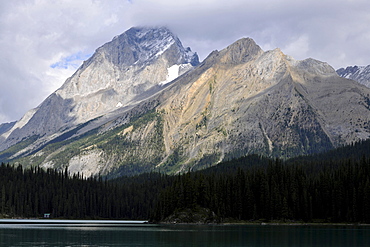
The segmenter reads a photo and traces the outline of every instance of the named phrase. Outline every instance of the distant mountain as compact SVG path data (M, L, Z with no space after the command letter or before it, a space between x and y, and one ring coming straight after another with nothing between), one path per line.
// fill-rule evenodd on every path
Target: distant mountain
M354 80L368 87L370 87L370 65L366 66L350 66L346 68L341 68L336 71L338 74L340 76L345 78Z
M14 126L16 122L12 122L10 123L6 123L0 124L0 135L8 131Z
M135 174L155 170L170 173L201 169L228 159L254 153L272 157L286 158L325 151L346 144L370 138L370 89L351 80L339 77L331 65L312 59L298 61L284 54L278 49L264 52L251 38L240 39L223 50L213 52L198 66L198 57L188 49L183 48L180 41L165 28L133 28L104 45L69 78L63 86L42 103L40 107L31 111L10 130L3 135L1 160L18 162L62 169L67 166L71 172L81 172L87 176L98 174L113 176Z

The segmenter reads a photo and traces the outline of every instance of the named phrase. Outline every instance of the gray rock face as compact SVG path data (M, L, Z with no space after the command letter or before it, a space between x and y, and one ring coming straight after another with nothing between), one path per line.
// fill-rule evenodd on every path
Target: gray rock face
M45 140L38 142L43 143L56 135L83 123L129 105L133 105L158 91L162 90L169 82L199 63L198 57L196 53L191 52L190 48L184 48L178 38L166 28L133 28L116 37L110 42L97 49L93 56L89 59L77 70L73 76L67 79L63 86L50 96L37 108L30 111L14 126L0 136L0 150L4 150L26 138L33 136L43 137Z
M370 65L366 66L350 66L346 68L341 68L336 71L337 72L339 76L349 79L354 80L368 87L370 87Z

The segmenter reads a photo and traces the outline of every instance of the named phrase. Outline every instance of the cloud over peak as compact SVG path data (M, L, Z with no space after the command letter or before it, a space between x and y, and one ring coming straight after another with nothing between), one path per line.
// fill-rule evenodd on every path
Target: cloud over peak
M370 23L370 5L364 0L353 1L349 0L278 1L272 0L232 0L228 1L214 0L199 1L195 0L182 1L162 0L112 0L108 1L94 0L81 0L77 1L65 0L56 1L40 0L15 0L0 2L0 51L0 122L17 120L28 110L38 105L49 94L61 86L65 79L73 73L79 65L91 55L96 48L133 26L167 26L180 38L184 46L189 46L203 59L213 50L220 50L242 37L251 37L265 50L280 47L283 52L297 59L311 57L327 62L336 68L351 65L370 65L369 53L370 55L370 31L368 27Z

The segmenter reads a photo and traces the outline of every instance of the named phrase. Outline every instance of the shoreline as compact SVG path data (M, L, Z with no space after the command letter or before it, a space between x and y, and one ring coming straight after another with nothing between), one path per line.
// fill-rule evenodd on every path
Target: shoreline
M125 220L103 219L99 220L93 219L94 220L78 219L55 219L33 218L0 218L0 224L4 224L25 225L42 225L40 224L49 225L81 225L120 226L149 225L161 225L165 226L188 225L194 225L205 226L209 225L220 226L236 226L240 225L263 226L370 226L370 223L358 223L338 222L334 223L328 222L268 222L258 221L254 222L240 221L234 221L218 223L190 222L153 222L149 220Z
M0 224L13 225L85 225L92 226L90 225L111 226L122 226L127 225L125 226L131 225L129 226L140 225L147 225L149 221L137 220L77 220L55 219L0 219Z
M285 222L277 223L267 222L263 222L261 223L221 223L221 225L252 225L271 226L370 226L370 224L366 223L316 223L312 222L306 223L283 223Z
M322 223L318 222L234 222L212 223L195 223L197 222L191 223L179 222L175 223L167 222L159 222L157 223L149 222L149 224L170 225L199 225L199 226L203 225L226 226L236 226L240 225L240 226L244 225L259 226L369 226L370 228L370 223L347 223L343 222L339 223L330 223L326 222Z

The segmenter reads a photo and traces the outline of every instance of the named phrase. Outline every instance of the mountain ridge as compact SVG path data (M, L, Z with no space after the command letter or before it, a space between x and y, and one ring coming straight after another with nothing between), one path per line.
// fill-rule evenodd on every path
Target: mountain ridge
M132 98L126 101L118 101L114 92L95 90L100 101L112 99L110 103L116 106L118 102L123 104L100 116L93 115L87 120L77 113L84 107L83 103L72 109L81 120L71 120L72 125L63 132L35 139L23 137L23 144L15 145L10 157L3 152L0 157L15 159L23 163L63 169L67 165L71 172L81 172L88 176L96 174L103 174L112 176L134 174L154 170L170 173L184 172L188 169L200 169L228 159L256 153L268 156L285 158L324 151L370 137L369 114L370 108L369 89L351 80L339 77L330 65L311 58L299 61L282 53L279 48L269 51L263 51L251 38L242 38L220 51L214 51L197 66L192 66L173 80L165 81L169 76L169 70L175 61L191 62L188 55L189 49L184 49L179 53L174 53L171 48L160 54L160 63L150 59L140 63L152 73L143 73L141 69L136 70L138 80L132 80L132 66L123 72L130 84L124 90L114 88L118 95ZM136 82L152 76L153 66L161 70L151 85L137 94L131 94ZM96 61L90 60L80 67L87 70L89 66L100 70L101 74L90 74L98 77L106 74L107 69ZM66 83L70 90L78 90L77 79L82 74L78 71ZM139 57L132 53L126 62L134 66ZM113 57L118 64L120 58L115 52ZM57 90L54 97L64 98ZM153 51L149 57L153 58L159 51ZM69 99L78 102L83 96ZM94 76L88 83L99 81ZM91 101L87 101L86 106L91 108ZM92 114L93 109L84 113ZM119 41L119 36L112 41Z
M267 80L268 78L268 74L270 77L281 78L281 74L287 72L285 71L273 70L275 71L275 75L266 73L264 75L264 79L266 79L267 81L258 85L255 84L252 90L256 90L255 92L251 91L249 92L250 96L247 101L252 101L256 98L268 92L263 90L274 90L274 87L277 87L279 83L285 83L285 84L290 80L292 80L292 75L290 75L279 82L278 82L273 79L269 78L271 80L270 81ZM332 76L335 76L335 72L333 68L324 63L319 63L315 60L309 59L310 60L305 60L300 62L294 61L294 65L298 67L307 67L307 65L316 65L316 67L315 66L311 66L312 71L314 71L318 70L317 68L319 68L320 73L322 73L326 75L329 74ZM202 112L201 116L200 117L198 113L198 118L193 118L192 120L196 122L195 126L192 126L193 130L188 132L192 133L192 131L196 132L197 131L193 129L201 128L201 127L204 123L204 119L206 119L203 114L207 114L207 107L210 105L206 105L212 101L207 101L209 102L203 103L203 110L198 110L194 112ZM272 142L268 135L266 135L266 131L264 126L260 123L261 124L254 125L254 123L249 123L251 124L246 126L249 127L255 125L252 129L256 130L261 129L260 138L258 139L263 140L264 138L266 142L269 150L271 153L273 148L271 144ZM284 56L279 49L277 49L273 51L269 51L263 54L266 57L273 56L282 58ZM208 91L207 93L207 85L203 86L203 91L201 96L197 97L194 98L198 99L206 99L211 96L210 95ZM193 92L197 91L200 87L198 82L195 82L196 86L193 86L195 87L184 90L183 95L187 92ZM283 62L279 64L269 65L271 66L275 66L280 68L281 69L285 66L287 66L286 61ZM180 122L186 112L186 110L185 109L182 116L176 116L178 117L173 116L170 118L175 119ZM175 96L174 102L173 100L168 106L173 108L176 104L176 101L180 99ZM213 60L215 56L216 57L221 56L219 52L213 52L213 57L209 55L209 59ZM262 143L260 143L258 148L258 146L254 147L258 150L259 149L265 153L267 153L265 151L260 149L264 149ZM232 145L228 143L228 146L233 146L238 145L238 139L236 139ZM180 130L180 128L184 128L184 126L181 126L174 130L173 132L177 134ZM230 73L230 68L225 68L229 72L223 71L219 74L223 75L224 74ZM226 94L224 90L223 93L219 93L216 95L222 95L222 97L225 97L225 95L230 95L230 92ZM262 63L267 63L272 60L260 59L261 64ZM186 106L185 99L183 102L179 102L178 105L180 105L179 109L180 108L184 105ZM210 77L204 79L203 81L209 82L210 78L212 81L212 75L208 76ZM236 105L232 111L239 110L237 106L242 104L239 103L235 104ZM216 145L213 143L214 144L210 144L211 148L210 153L210 155L213 150L212 150ZM257 76L259 73L258 68L254 68ZM237 128L232 128L227 131L233 131L239 127L235 126ZM239 79L244 77L247 75L243 74L240 76L239 74ZM198 106L202 104L198 102L197 102L193 105ZM225 112L230 108L228 107L222 110ZM222 61L224 61L225 57L221 57L223 58L218 58ZM205 64L209 64L208 60L203 62ZM245 146L241 147L241 151L247 147ZM191 157L192 157L192 153L188 153L187 155ZM254 114L258 115L258 108ZM245 137L244 140L247 140L251 138ZM261 105L259 109L263 109L263 105ZM216 126L219 124L215 123L211 123ZM186 123L189 119L182 121ZM242 125L242 122L239 121L239 125ZM223 133L227 132L226 130L222 130ZM296 86L294 90L299 90ZM302 89L302 85L298 85L301 86L298 88ZM173 110L168 112L177 112ZM256 145L255 141L254 143L249 144ZM222 143L217 144L221 146L222 146ZM245 119L246 123L249 119ZM269 124L267 120L265 124ZM274 126L270 126L270 128L274 128ZM276 133L280 133L283 131L279 131ZM224 154L220 156L224 158ZM236 93L236 90L231 91ZM189 99L193 96L188 96ZM222 113L225 114L229 114L230 116L230 113ZM235 97L239 99L242 97ZM219 128L223 129L225 126ZM225 63L222 63L223 67ZM303 88L303 90L308 90L304 88ZM319 125L321 124L317 123L315 124ZM206 126L204 127L209 127L210 125ZM174 144L177 141L173 141ZM211 143L213 142L205 142L207 143ZM172 148L168 148L169 151ZM232 57L233 56L229 56L228 58ZM301 95L302 93L297 92ZM264 105L269 105L268 103ZM272 84L270 83L274 83L274 85ZM230 97L228 98L232 98L234 97ZM282 127L286 127L285 125ZM237 40L236 45L238 42ZM214 82L213 87L215 84ZM291 58L288 59L291 60ZM233 59L230 60L233 61ZM267 97L266 100L268 100ZM201 135L200 132L199 135ZM208 83L203 83L206 84ZM240 134L242 133L237 133Z

